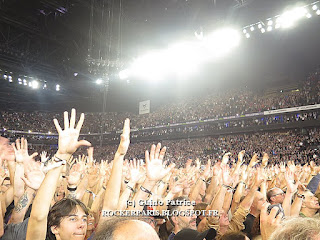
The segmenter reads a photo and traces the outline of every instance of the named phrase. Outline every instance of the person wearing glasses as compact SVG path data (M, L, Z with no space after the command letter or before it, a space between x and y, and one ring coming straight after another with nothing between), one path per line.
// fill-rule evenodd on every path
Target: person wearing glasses
M285 193L279 188L276 187L271 189L267 192L267 199L269 203L273 205L276 204L283 204L284 199L285 197Z

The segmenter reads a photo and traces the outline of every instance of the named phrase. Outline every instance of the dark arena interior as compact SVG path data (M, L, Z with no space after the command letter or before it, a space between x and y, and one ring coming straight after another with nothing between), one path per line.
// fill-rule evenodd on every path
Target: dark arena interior
M0 0L0 209L0 239L35 240L101 240L105 239L218 240L258 239L267 240L313 240L320 239L319 201L320 195L320 1L310 0L35 0Z

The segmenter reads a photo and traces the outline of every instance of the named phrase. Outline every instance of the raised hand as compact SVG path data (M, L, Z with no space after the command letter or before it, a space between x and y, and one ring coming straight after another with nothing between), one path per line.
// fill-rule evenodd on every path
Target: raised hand
M211 160L209 159L204 170L201 175L203 177L207 180L210 174Z
M276 230L276 228L280 226L280 223L283 216L282 212L279 213L277 217L276 218L277 211L280 209L277 207L273 207L271 210L270 214L267 213L267 209L270 204L268 203L264 203L261 210L260 219L260 224L262 239L265 240L269 239L270 235Z
M263 155L262 162L262 166L265 167L267 166L269 158L269 155L268 154L264 152Z
M39 154L36 152L29 156L28 151L28 144L27 139L21 138L21 144L19 139L16 140L16 144L14 143L12 143L12 146L15 154L16 160L16 162L22 164L25 162L32 161L34 157L35 157Z
M130 177L129 178L131 181L135 183L138 182L141 177L140 169L140 165L138 161L136 159L132 159L134 160L130 161L129 168L129 173Z
M224 165L220 168L222 168L222 176L223 184L229 186L231 186L232 182L232 179L230 175L230 170L229 166L225 165Z
M244 160L245 150L243 150L238 153L238 158L237 165L242 165L244 162L243 158Z
M45 164L49 159L49 156L47 156L47 152L46 151L42 151L42 153L40 155L41 163Z
M57 119L53 120L56 128L59 135L58 146L58 150L57 155L58 153L61 157L65 157L67 159L81 146L92 146L90 145L92 144L85 140L82 140L78 141L79 136L84 120L84 114L82 113L80 117L79 121L76 127L75 128L76 114L76 110L72 108L70 121L69 122L68 116L68 112L64 112L64 130L62 130L59 124Z
M221 163L215 163L213 167L213 176L219 176L221 173Z
M281 162L280 165L280 171L281 173L285 173L286 171L285 163L283 162Z
M162 163L166 150L166 146L161 149L161 145L162 144L158 143L157 147L153 144L150 151L150 155L148 151L145 152L146 168L147 178L152 181L158 181L162 179L164 177L174 168L175 164L171 164L166 168L164 168Z
M22 177L22 179L28 187L36 191L37 190L38 190L45 177L45 175L41 169L40 164L40 163L32 161L27 161L29 162L25 162L25 177Z
M223 156L221 165L226 165L228 163L229 159L229 156L232 154L229 152L225 154L223 155L225 156Z
M69 176L66 177L67 181L69 187L75 187L79 184L81 179L81 175L84 173L84 169L82 164L78 163L74 165L73 165L70 171Z
M121 138L120 143L118 148L117 153L123 156L126 154L130 143L130 120L128 119L126 119L124 124L123 131L120 137Z
M289 168L289 170L285 172L285 179L287 187L287 191L289 191L289 193L293 193L297 191L298 186L299 182L296 182L294 185L294 174Z
M198 157L196 160L196 168L199 172L201 166L201 162Z
M257 164L259 160L258 161L258 157L257 154L254 154L251 159L249 164L249 168L251 168Z

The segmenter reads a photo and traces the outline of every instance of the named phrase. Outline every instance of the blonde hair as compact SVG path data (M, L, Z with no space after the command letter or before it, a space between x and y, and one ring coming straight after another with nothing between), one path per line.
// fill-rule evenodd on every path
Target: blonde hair
M320 237L320 220L315 218L309 218L295 217L297 218L293 218L283 221L282 223L273 233L270 237L269 240L314 240L316 236L317 237Z

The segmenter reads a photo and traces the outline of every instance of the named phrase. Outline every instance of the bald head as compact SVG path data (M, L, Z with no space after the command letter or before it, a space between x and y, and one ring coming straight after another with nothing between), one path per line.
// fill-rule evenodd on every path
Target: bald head
M128 218L113 218L106 221L106 222L100 231L95 235L94 240L126 240L130 239L131 240L160 240L155 230L148 224L142 221Z
M148 224L142 221L136 220L129 220L124 223L118 227L115 231L113 235L113 239L116 240L129 240L127 239L136 240L159 240L159 238L157 234L153 228Z

